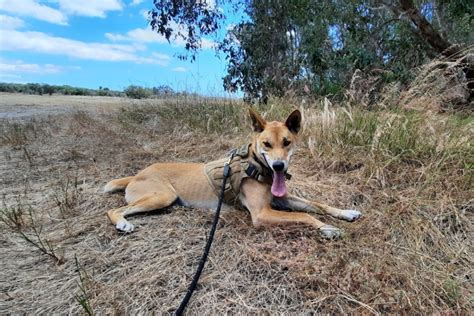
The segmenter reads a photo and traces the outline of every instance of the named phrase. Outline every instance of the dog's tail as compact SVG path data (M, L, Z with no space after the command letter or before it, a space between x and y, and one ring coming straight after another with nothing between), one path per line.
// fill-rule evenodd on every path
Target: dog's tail
M113 180L107 183L104 188L104 192L107 193L111 193L113 192L125 190L125 189L129 183L134 177L132 176L128 177L126 177L118 179Z

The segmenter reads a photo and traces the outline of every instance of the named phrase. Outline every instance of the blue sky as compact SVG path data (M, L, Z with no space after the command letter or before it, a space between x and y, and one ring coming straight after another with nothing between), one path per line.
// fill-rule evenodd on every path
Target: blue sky
M33 0L0 0L0 81L5 82L64 84L89 88L108 87L112 89L120 90L131 84L151 87L166 84L177 90L183 90L210 95L223 95L222 78L225 73L225 59L217 57L213 47L214 41L210 38L203 41L203 50L199 53L195 62L181 61L175 55L184 52L182 40L173 40L170 44L161 36L151 31L147 25L146 12L152 8L153 0L51 0L47 1Z

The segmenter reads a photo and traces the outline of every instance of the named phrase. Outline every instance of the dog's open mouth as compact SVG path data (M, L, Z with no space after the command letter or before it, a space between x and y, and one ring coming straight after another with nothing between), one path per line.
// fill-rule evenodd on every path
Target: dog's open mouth
M283 171L274 171L273 174L273 181L271 189L272 194L277 197L282 197L286 195L287 191L287 190L285 182L285 172Z

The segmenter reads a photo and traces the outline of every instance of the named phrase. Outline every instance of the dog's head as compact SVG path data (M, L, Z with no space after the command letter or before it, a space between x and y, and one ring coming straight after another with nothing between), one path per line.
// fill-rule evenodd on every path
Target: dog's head
M301 114L299 110L293 111L288 117L285 122L280 122L276 121L268 122L252 109L249 109L250 118L251 118L254 131L258 133L253 140L253 150L258 159L268 168L273 172L273 182L271 190L273 195L279 197L286 195L287 191L285 183L285 172L287 171L301 125Z

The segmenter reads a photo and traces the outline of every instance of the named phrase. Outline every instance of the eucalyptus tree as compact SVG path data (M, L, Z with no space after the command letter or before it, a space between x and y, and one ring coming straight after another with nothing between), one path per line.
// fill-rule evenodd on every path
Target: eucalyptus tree
M185 51L179 57L194 60L205 38L213 36L217 43L216 48L227 60L227 75L223 78L224 88L230 91L242 90L248 98L264 99L269 95L283 95L289 91L294 93L337 94L350 83L351 77L356 69L379 75L385 81L397 80L403 82L409 82L412 68L420 65L440 54L449 55L465 46L473 44L473 2L464 0L440 0L424 1L402 0L337 0L327 1L305 0L155 0L153 9L149 11L150 24L154 30L163 35L169 40L176 37L185 42ZM472 63L465 68L466 76L472 76ZM241 19L232 25L228 25L229 18L236 19Z

